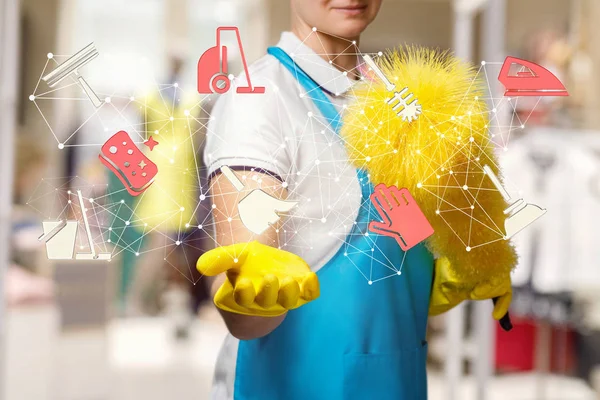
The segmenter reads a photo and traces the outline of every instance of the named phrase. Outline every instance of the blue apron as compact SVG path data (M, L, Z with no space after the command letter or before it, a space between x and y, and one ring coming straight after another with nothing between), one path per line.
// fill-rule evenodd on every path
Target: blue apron
M266 337L239 343L234 390L234 398L240 400L400 400L427 399L426 373L427 344L425 340L433 267L433 256L420 244L404 254L394 239L370 233L366 236L369 221L380 218L368 199L374 188L364 171L358 169L357 174L361 185L363 201L353 230L335 256L317 272L321 287L321 296L317 300L289 312L281 325ZM339 131L340 117L335 107L315 82L280 48L272 47L267 51L288 69L303 87L335 131ZM405 255L401 274L369 285L361 273L353 265L370 265L377 262L387 266L391 261L398 270Z

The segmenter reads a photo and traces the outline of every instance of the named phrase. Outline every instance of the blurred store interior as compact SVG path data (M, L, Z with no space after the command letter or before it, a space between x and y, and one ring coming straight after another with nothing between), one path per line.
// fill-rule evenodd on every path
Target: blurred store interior
M145 234L113 254L112 262L47 260L45 245L39 242L43 222L62 216L77 218L77 209L66 209L64 191L82 188L85 198L94 198L95 218L113 218L109 240L117 241L131 232L127 227L134 205L106 194L112 183L107 170L97 162L100 146L122 126L137 127L151 123L134 98L176 81L182 97L196 103L196 67L200 54L214 45L217 26L237 26L242 36L246 58L251 62L259 58L289 24L289 3L283 0L0 0L0 268L2 304L0 311L0 400L118 400L207 399L215 360L226 330L193 266L197 257L214 244L209 231L195 228L208 219L208 211L197 207L189 223L166 220L173 234ZM375 52L403 44L416 44L450 50L476 65L482 61L501 63L508 54L543 64L565 83L571 96L519 103L514 112L501 117L519 127L511 133L510 150L502 160L511 186L523 191L531 202L545 205L549 212L534 234L518 236L521 264L513 276L515 291L511 312L515 330L503 333L489 317L491 304L467 304L430 322L429 398L459 400L580 400L600 397L600 248L596 242L600 231L600 173L600 45L600 0L384 0L382 11L360 44L362 52ZM63 60L93 41L101 55L84 67L85 78L103 101L110 96L112 105L95 112L87 102L78 101L74 88L52 94L41 77L54 59ZM211 104L195 105L194 143L187 143L200 155L203 130ZM230 60L235 74L242 70L237 52ZM200 176L191 197L202 191ZM122 203L118 211L101 213Z

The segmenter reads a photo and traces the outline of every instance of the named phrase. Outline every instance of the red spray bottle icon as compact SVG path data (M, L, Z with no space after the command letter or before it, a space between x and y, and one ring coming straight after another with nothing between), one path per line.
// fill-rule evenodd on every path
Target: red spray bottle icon
M228 76L227 57L227 47L221 44L221 31L235 31L242 62L248 85L248 86L237 88L237 93L249 93L260 94L265 92L265 87L253 87L251 81L238 27L218 27L216 33L216 46L205 51L200 58L198 64L198 92L201 94L209 94L213 93L222 94L228 91L231 83Z

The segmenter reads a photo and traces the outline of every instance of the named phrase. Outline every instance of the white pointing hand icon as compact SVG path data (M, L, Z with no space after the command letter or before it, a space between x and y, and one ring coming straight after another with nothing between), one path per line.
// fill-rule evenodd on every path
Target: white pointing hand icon
M280 217L277 213L283 213L288 212L298 204L298 202L292 201L284 201L270 195L259 189L254 189L238 203L238 210L241 221L247 229L256 234L261 234L272 225L279 221ZM221 171L239 193L244 189L244 185L235 174L228 166L222 166Z

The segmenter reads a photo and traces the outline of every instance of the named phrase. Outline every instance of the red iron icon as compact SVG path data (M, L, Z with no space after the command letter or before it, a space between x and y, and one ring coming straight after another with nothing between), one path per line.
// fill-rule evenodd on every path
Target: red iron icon
M506 88L504 96L512 96L516 97L523 96L568 96L567 90L557 77L540 65L518 58L509 56L505 60L500 72L498 79ZM510 69L516 64L516 68ZM519 71L514 72L517 68Z
M158 172L157 166L141 152L130 137L126 131L120 131L109 139L102 147L99 157L102 163L112 171L123 184L128 192L133 196L137 196L144 192L154 181L154 179Z
M201 94L207 94L216 93L221 94L225 93L229 90L231 82L228 76L227 56L228 48L221 44L221 31L235 31L237 38L238 45L248 85L247 87L237 87L237 93L250 93L261 94L265 92L265 87L253 87L251 81L238 27L218 27L216 33L216 46L205 51L200 58L198 64L198 92Z
M382 218L383 222L371 221L369 225L369 230L374 233L394 238L405 252L415 246L430 236L434 233L434 229L428 221L416 202L406 188L399 189L394 186L388 187L383 184L378 184L370 197L371 201Z

